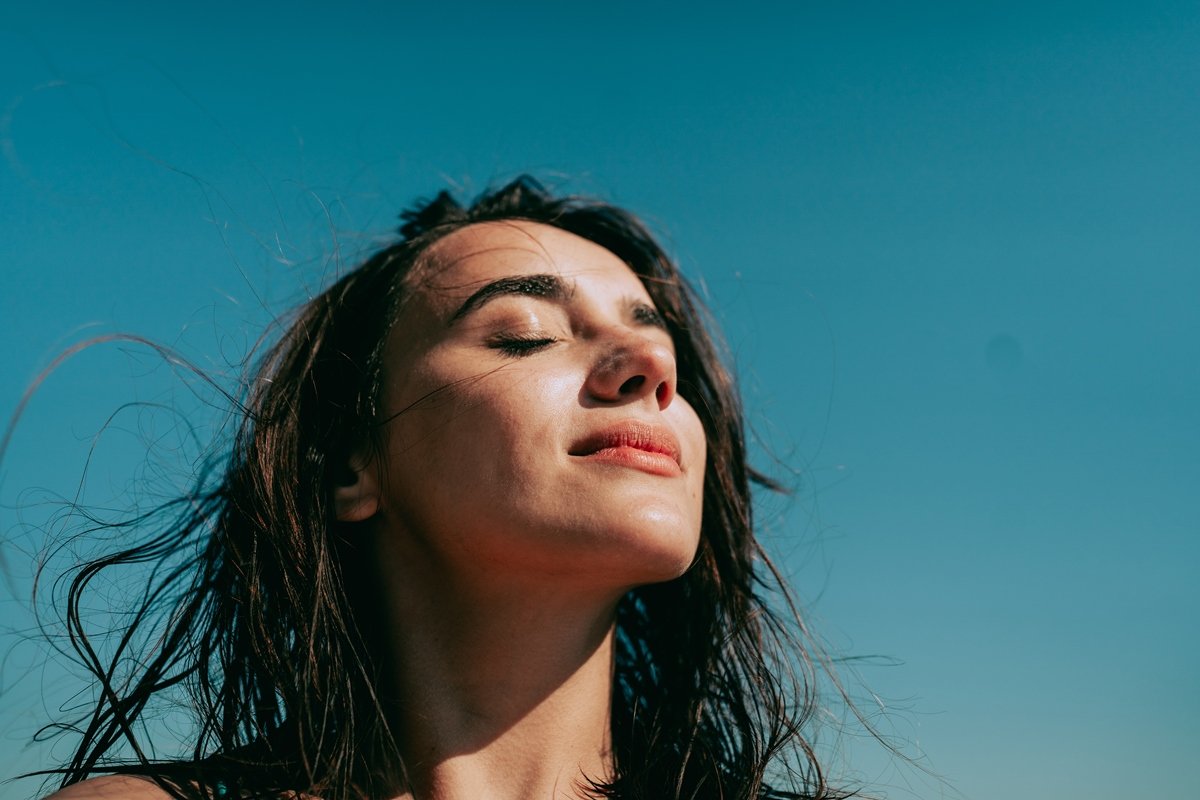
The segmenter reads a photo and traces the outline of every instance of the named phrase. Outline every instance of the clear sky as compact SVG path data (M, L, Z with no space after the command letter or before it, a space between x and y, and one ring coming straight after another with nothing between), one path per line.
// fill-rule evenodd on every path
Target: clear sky
M473 192L525 170L565 188L601 194L646 216L665 236L724 324L758 439L757 462L797 488L791 499L765 504L766 535L836 651L868 658L858 672L890 710L884 725L903 749L946 778L940 784L848 734L844 758L859 777L891 797L963 796L981 800L1200 796L1194 756L1200 746L1200 189L1200 7L1193 3L1012 3L448 4L449 11L295 3L284 13L224 2L179 9L161 4L25 4L0 16L0 411L6 419L37 372L74 341L116 330L149 335L218 373L242 356L265 321L385 238L402 206L449 185ZM94 434L121 403L137 399L191 412L190 387L137 347L89 350L52 375L32 402L0 467L0 514L6 575L0 607L0 774L42 767L52 755L24 742L71 690L19 632L30 624L20 604L41 491L73 493ZM140 477L163 483L172 467L142 463L147 440L169 455L197 451L180 420L125 411L99 443L85 496L101 504ZM26 797L30 784L0 786L2 800ZM201 439L212 433L199 410L187 419Z

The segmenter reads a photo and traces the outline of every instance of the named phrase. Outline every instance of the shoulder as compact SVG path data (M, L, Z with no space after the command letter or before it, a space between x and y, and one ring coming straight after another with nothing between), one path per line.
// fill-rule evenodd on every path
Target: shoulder
M125 775L113 775L90 779L74 784L43 798L43 800L173 800L174 796L164 790L149 778ZM298 800L321 800L317 796L305 794L287 794L280 797Z
M89 779L69 786L48 796L45 800L166 800L172 796L150 780L132 776L115 775Z

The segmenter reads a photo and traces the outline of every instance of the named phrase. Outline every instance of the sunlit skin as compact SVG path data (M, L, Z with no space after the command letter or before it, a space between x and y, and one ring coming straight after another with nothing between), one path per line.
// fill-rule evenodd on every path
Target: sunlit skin
M677 394L673 344L639 278L612 253L584 239L549 226L508 222L474 225L436 244L387 342L383 407L381 492L371 496L382 524L396 535L419 539L441 570L472 574L472 580L544 584L549 580L568 580L573 591L596 590L617 597L632 586L677 577L691 563L698 540L705 450L701 424L688 402ZM679 459L635 447L606 449L586 457L571 452L591 448L593 437L616 429L674 441Z
M617 602L630 587L677 577L691 565L699 540L705 456L704 432L692 407L677 393L674 346L639 278L614 254L573 234L535 223L507 222L473 225L438 242L415 273L412 290L387 343L382 425L375 450L359 457L357 482L338 491L341 517L370 522L384 574L396 576L388 589L393 625L393 697L403 699L398 724L419 797L576 797L579 777L610 778L609 742L614 615Z
M701 422L677 389L674 346L638 276L610 251L574 235L542 224L512 221L474 224L437 242L414 269L407 297L386 344L381 421L376 439L354 452L350 478L334 492L336 513L354 525L378 563L385 594L380 612L390 651L381 656L387 673L379 687L401 745L411 784L398 798L519 800L582 797L580 779L611 779L610 722L616 604L630 587L676 578L691 565L699 540L706 452ZM143 781L115 778L84 782L61 793L68 800L114 796L162 797L161 790Z

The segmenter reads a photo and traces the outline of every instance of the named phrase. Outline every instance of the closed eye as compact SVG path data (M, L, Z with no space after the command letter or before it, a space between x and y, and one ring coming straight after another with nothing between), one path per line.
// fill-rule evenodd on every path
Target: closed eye
M557 338L536 334L509 334L505 333L489 339L488 346L510 357L519 357L531 354L557 342Z
M666 322L658 311L653 307L644 303L637 303L631 310L631 314L634 320L639 323L656 327L667 330Z

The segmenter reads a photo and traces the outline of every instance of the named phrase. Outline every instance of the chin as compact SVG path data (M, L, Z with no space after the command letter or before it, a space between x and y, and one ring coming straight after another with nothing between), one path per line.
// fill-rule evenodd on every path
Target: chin
M629 588L669 582L684 576L694 564L694 552L685 560L679 560L661 565L662 568L651 574L647 574L645 578L631 585Z
M630 543L625 551L623 561L629 571L627 580L623 582L627 588L670 581L684 575L694 563L698 547L698 537L690 531L674 533L666 535L660 528L654 536L639 539L634 543Z

